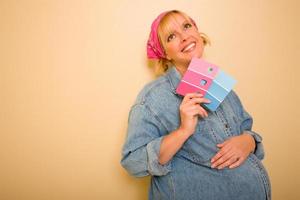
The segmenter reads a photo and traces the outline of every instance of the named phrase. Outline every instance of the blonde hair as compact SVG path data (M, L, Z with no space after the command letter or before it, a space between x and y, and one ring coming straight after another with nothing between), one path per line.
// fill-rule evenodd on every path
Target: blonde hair
M162 37L160 36L169 34L172 26L171 20L174 20L175 15L180 15L186 19L187 20L191 22L195 25L197 25L195 23L189 16L182 12L177 10L173 10L169 12L162 18L158 27L158 33L159 41L163 49L164 49L165 41L160 38ZM154 67L155 67L155 74L158 76L163 74L167 71L169 67L173 65L173 63L169 60L165 58L162 58L158 60ZM199 32L200 36L203 40L204 46L209 45L210 45L210 41L208 37L205 33Z

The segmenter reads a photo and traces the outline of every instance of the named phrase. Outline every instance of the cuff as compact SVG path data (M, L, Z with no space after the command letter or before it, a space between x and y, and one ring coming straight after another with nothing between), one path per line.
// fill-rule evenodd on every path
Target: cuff
M256 145L254 152L254 153L257 157L258 158L261 160L264 158L264 150L262 142L262 137L258 134L253 131L246 130L246 131L244 132L249 134L254 138Z
M161 137L154 140L147 144L148 163L148 171L151 175L156 176L162 176L168 174L171 170L171 161L164 165L162 165L158 162L159 158L159 154L161 142L163 138L164 137Z

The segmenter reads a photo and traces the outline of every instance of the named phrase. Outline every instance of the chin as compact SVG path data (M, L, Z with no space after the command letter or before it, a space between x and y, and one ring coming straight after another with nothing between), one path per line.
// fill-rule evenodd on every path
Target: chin
M200 52L195 52L192 56L191 54L190 60L193 58L201 58L202 56L202 51Z
M196 52L194 57L201 58L203 54L203 49L200 50Z

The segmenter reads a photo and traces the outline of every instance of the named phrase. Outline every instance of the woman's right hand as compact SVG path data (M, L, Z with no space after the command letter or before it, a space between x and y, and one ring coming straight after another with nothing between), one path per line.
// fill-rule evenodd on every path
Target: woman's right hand
M207 111L199 104L204 103L210 103L210 100L204 98L202 94L198 93L188 93L190 94L186 94L179 108L181 121L181 124L179 128L181 131L190 136L191 135L195 132L195 129L198 121L198 117L199 115L203 118L208 116Z

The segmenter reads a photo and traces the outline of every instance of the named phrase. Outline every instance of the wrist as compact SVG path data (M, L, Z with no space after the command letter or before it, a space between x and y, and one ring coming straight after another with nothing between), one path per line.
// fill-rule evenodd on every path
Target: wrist
M179 133L179 134L184 136L188 138L189 136L193 134L193 132L189 131L191 130L185 129L186 128L180 126L177 130Z
M256 147L256 143L254 137L250 134L246 132L244 132L244 134L248 139L250 146L250 153L254 153Z

